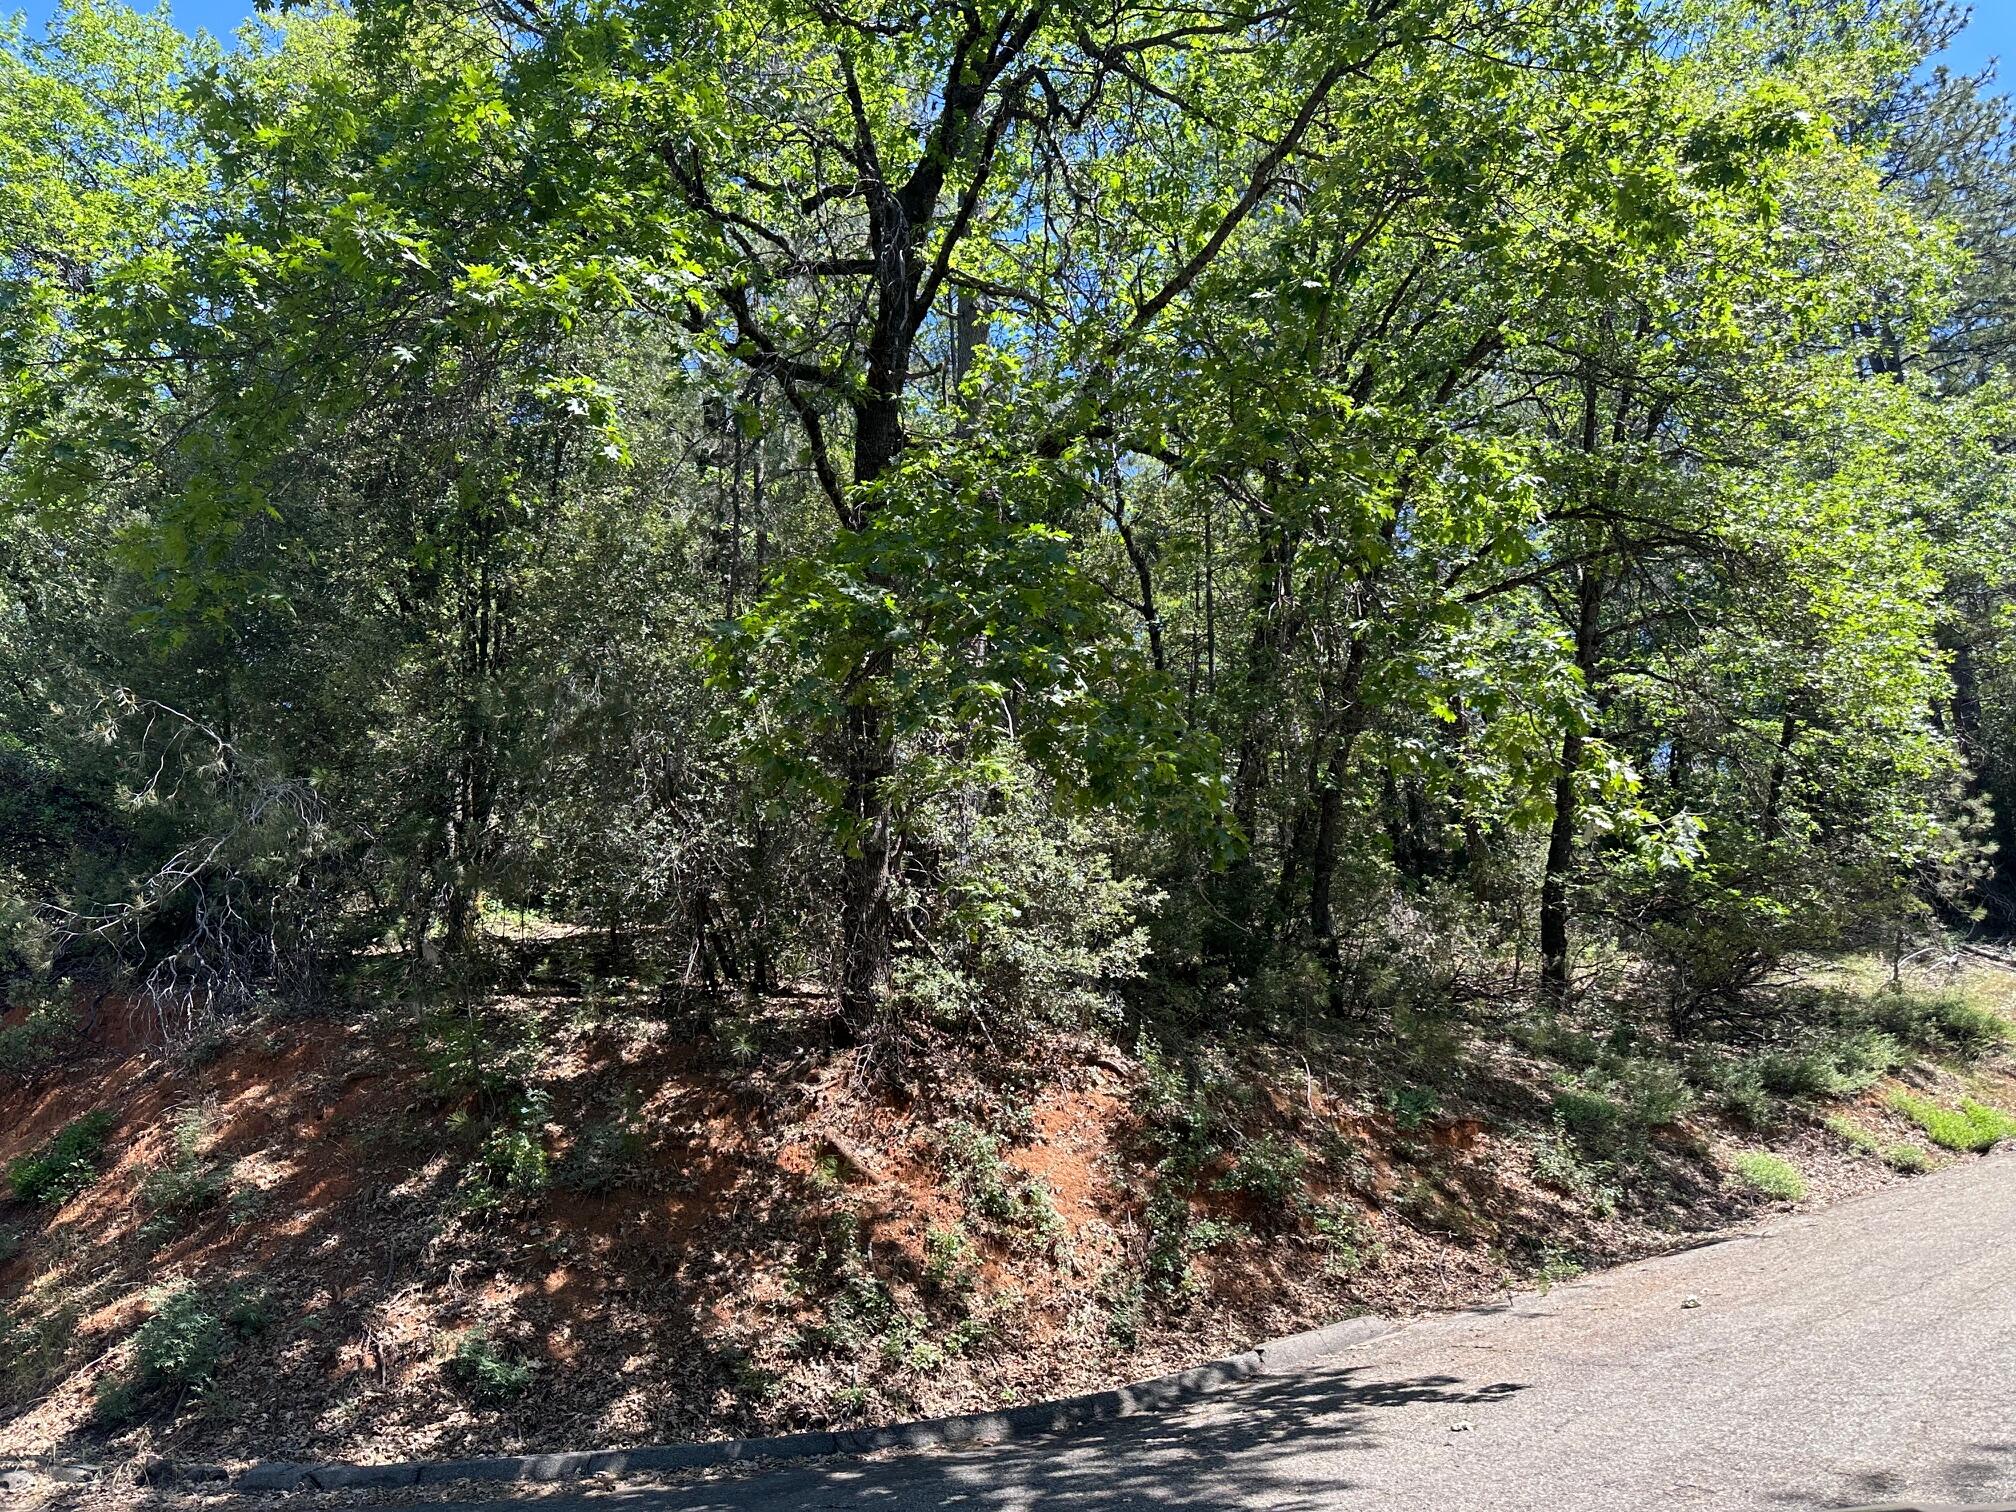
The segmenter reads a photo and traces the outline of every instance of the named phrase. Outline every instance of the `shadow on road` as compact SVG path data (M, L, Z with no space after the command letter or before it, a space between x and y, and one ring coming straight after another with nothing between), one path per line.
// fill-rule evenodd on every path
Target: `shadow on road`
M1329 1453L1375 1447L1382 1413L1394 1408L1447 1407L1498 1401L1524 1388L1508 1382L1472 1389L1448 1375L1360 1383L1358 1368L1336 1367L1258 1381L1180 1412L1123 1419L1067 1435L981 1450L866 1462L844 1461L667 1491L620 1493L596 1498L596 1512L678 1509L682 1512L746 1512L754 1508L895 1509L955 1506L994 1512L1023 1508L1144 1508L1219 1512L1228 1505L1263 1505L1283 1512L1320 1507L1351 1484L1348 1474L1311 1476L1316 1466L1336 1466Z
M1865 1508L1881 1503L1893 1506L1908 1504L1905 1498L1926 1504L1927 1512L1934 1512L1933 1503L1941 1507L1970 1502L1978 1505L2008 1488L2012 1454L2016 1456L2016 1442L1983 1442L1969 1445L1970 1454L1945 1462L1930 1473L1903 1474L1887 1471L1860 1472L1843 1478L1847 1490L1832 1497L1826 1505L1839 1508ZM1792 1493L1775 1493L1770 1500L1786 1505L1811 1506L1812 1502Z

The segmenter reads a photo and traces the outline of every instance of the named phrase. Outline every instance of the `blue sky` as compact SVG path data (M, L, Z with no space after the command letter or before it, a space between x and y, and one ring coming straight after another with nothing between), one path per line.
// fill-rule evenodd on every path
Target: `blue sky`
M2016 0L1974 0L1971 24L1942 60L1959 71L1973 71L1995 55L2007 60L2002 72L2005 85L2016 89ZM172 0L173 15L186 28L201 27L219 35L226 34L253 11L251 0ZM40 27L52 8L49 0L26 0L25 9L33 26ZM0 0L0 7L15 8L5 0Z
M1975 0L1972 19L1967 29L1941 60L1960 72L1972 72L1995 56L2004 60L2000 75L2005 88L2016 84L2016 0Z

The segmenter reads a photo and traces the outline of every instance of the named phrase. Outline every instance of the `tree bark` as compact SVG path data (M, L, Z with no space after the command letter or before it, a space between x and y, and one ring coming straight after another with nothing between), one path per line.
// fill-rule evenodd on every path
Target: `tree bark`
M1761 821L1761 832L1763 840L1772 841L1780 838L1782 828L1780 814L1784 789L1788 775L1790 754L1798 732L1797 719L1789 704L1782 717L1780 733L1768 774L1767 791Z
M842 752L843 808L847 831L842 870L840 1004L843 1026L856 1038L868 1030L893 963L894 945L890 889L895 863L894 827L887 786L896 766L895 744L873 690L893 669L893 653L880 648L862 669L861 690L846 712ZM879 479L903 451L904 441L899 392L871 396L855 405L855 482L862 485ZM849 529L866 530L873 517L862 511L849 520ZM870 580L882 584L882 577L871 569Z
M1368 639L1362 634L1354 636L1333 693L1333 706L1343 710L1321 769L1320 789L1316 797L1315 833L1311 849L1308 915L1311 937L1326 974L1326 1003L1332 1015L1341 1015L1345 1007L1341 946L1337 936L1332 897L1341 847L1343 823L1343 782L1356 738L1365 723L1359 697L1369 651Z
M1554 809L1542 885L1539 927L1541 958L1541 995L1544 1006L1558 1010L1566 1005L1569 995L1571 909L1568 888L1575 857L1575 842L1579 821L1578 780L1587 742L1586 731L1573 725L1563 734L1559 775L1555 780ZM1599 567L1591 564L1580 569L1577 588L1576 661L1587 690L1593 695L1596 678L1596 660L1603 589Z

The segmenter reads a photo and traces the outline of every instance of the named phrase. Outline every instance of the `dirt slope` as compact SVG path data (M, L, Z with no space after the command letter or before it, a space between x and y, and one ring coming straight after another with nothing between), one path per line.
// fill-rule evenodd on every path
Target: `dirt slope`
M1146 1375L1359 1310L1412 1311L1473 1302L1512 1282L1656 1250L1749 1214L1767 1199L1727 1177L1730 1150L1770 1144L1800 1168L1812 1203L1900 1178L1802 1115L1766 1138L1698 1113L1660 1132L1619 1185L1579 1174L1549 1113L1563 1070L1486 1020L1465 1023L1435 1091L1395 1100L1390 1043L1311 1067L1285 1054L1224 1058L1207 1140L1172 1158L1167 1066L1091 1039L1058 1039L1005 1085L948 1053L897 1079L863 1073L857 1054L792 1046L797 1000L765 1005L729 1028L559 989L491 1002L463 1015L476 1037L403 1009L247 1024L196 1055L168 1056L104 1013L87 1058L38 1085L0 1086L0 1164L21 1157L97 1108L114 1118L98 1180L60 1206L0 1202L0 1457L164 1453L225 1459L338 1457L364 1460L712 1437L975 1409ZM194 1297L217 1362L205 1381L146 1384L135 1362L136 1328ZM1888 1142L1911 1134L1877 1086L1849 1109ZM1910 1075L1950 1097L1963 1073L1924 1064ZM2008 1100L2005 1073L1974 1068L1968 1086Z

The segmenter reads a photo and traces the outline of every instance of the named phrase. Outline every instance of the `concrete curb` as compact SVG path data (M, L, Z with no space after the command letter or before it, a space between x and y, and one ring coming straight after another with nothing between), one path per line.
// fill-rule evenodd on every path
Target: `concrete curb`
M1383 1337L1404 1326L1396 1320L1367 1315L1268 1342L1242 1353L1149 1380L1001 1411L969 1414L856 1430L807 1432L770 1437L642 1447L374 1465L269 1463L239 1467L158 1460L138 1466L138 1479L152 1486L199 1485L212 1490L269 1491L402 1488L458 1481L551 1482L596 1475L667 1473L752 1461L778 1461L889 1450L910 1451L993 1443L1063 1432L1121 1418L1167 1410L1260 1376L1292 1370L1348 1347ZM0 1471L0 1492L24 1490L41 1483L91 1483L108 1474L103 1466L65 1465Z

